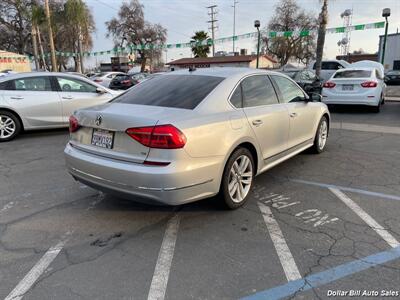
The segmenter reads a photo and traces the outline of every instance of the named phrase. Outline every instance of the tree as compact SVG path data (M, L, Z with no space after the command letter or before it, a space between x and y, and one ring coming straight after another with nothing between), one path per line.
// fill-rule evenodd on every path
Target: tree
M317 77L318 76L320 75L322 60L323 55L323 51L325 40L326 28L328 20L328 0L323 0L323 3L319 17L318 37L317 41L316 58L315 69Z
M162 52L158 47L153 47L163 45L166 41L167 30L159 24L152 24L144 20L143 5L140 4L138 0L132 0L129 2L124 2L121 6L117 18L110 19L106 24L108 32L106 36L108 37L112 36L114 41L117 46L122 45L124 40L129 44L139 47L138 53L140 57L141 67L142 73L145 69L147 59L157 56L161 56ZM150 47L150 45L155 49L140 49L140 47Z
M195 43L194 44L191 49L192 53L193 53L194 57L207 57L210 52L210 48L209 45L202 45L201 43L208 40L209 38L208 33L204 31L196 31L194 35L191 39L191 43Z
M31 46L30 42L31 31L30 8L31 0L0 0L0 44L2 48L22 54L27 53L31 53Z
M263 42L268 52L277 57L277 58L281 65L285 65L290 59L296 59L306 64L313 56L315 49L315 42L313 36L309 35L304 36L296 35L290 36L270 38L268 37L263 37ZM268 31L279 32L313 30L317 28L316 19L312 14L306 12L298 6L295 0L281 0L275 8L275 12L267 27Z
M49 0L45 0L45 11L48 29L48 35L50 48L51 54L51 58L52 70L53 72L57 71L57 65L55 52L55 48L54 43L52 26L51 19L51 15L49 5Z

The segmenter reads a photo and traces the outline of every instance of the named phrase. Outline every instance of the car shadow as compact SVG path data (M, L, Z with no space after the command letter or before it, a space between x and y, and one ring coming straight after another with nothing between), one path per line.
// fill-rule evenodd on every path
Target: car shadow
M19 136L16 137L15 141L23 139L27 139L34 138L52 136L59 136L64 135L68 138L69 134L68 128L57 128L55 129L35 130L31 130L22 132Z
M355 114L367 114L365 113L372 114L377 114L373 111L373 107L371 107L363 105L329 105L329 110L332 114L333 113L349 114L347 113Z

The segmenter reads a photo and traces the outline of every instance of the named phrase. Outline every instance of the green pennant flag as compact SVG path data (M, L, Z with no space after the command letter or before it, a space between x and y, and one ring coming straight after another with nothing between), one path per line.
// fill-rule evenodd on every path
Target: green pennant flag
M336 27L338 28L334 28L336 29L336 33L341 33L345 32L345 27Z
M277 32L269 32L269 37L271 38L275 38L277 36Z
M361 25L355 25L355 30L364 30L365 29L365 25L363 24Z
M300 31L300 37L305 37L310 35L310 31L308 30L302 30L304 31Z
M293 35L293 31L285 31L283 35L285 37L291 37Z
M379 22L375 23L375 28L384 28L385 26L385 22Z

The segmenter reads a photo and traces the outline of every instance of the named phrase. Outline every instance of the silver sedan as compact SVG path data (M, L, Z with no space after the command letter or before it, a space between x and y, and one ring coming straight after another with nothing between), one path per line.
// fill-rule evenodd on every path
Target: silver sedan
M21 73L4 77L0 79L0 142L8 141L16 137L20 131L26 130L64 127L68 127L69 121L69 117L75 110L108 102L112 98L120 93L105 88L81 76L62 73L39 72Z
M107 104L88 109L78 110L70 119L70 140L65 149L67 168L75 179L96 189L124 196L136 201L153 201L171 205L177 205L213 196L218 194L227 207L233 209L243 205L249 197L255 176L265 171L308 148L319 154L324 150L327 142L330 114L325 104L321 103L319 94L309 98L294 81L281 73L242 68L211 68L190 71L186 70L168 73L146 81L132 88Z

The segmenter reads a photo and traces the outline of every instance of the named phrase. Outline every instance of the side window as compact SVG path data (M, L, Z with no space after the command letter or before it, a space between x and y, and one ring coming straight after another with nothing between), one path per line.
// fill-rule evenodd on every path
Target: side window
M80 80L76 79L61 77L57 77L57 80L61 89L61 91L66 92L83 92L96 93L97 87L95 86Z
M308 75L310 80L314 81L316 79L316 75L312 72L308 71Z
M14 90L14 88L13 81L7 81L5 82L1 82L0 85L0 90Z
M249 77L245 78L242 82L243 104L244 107L252 107L271 104L277 104L278 100L274 89L270 80L267 76L263 75L256 75Z
M241 84L239 84L236 88L230 99L231 104L237 108L241 108L243 107L242 98L242 91Z
M283 102L286 103L302 101L306 98L305 97L303 91L293 82L285 77L273 75L272 77L278 88L280 92L282 99Z
M41 77L32 77L17 79L14 80L14 89L20 91L52 91L50 79L48 76L43 76Z

